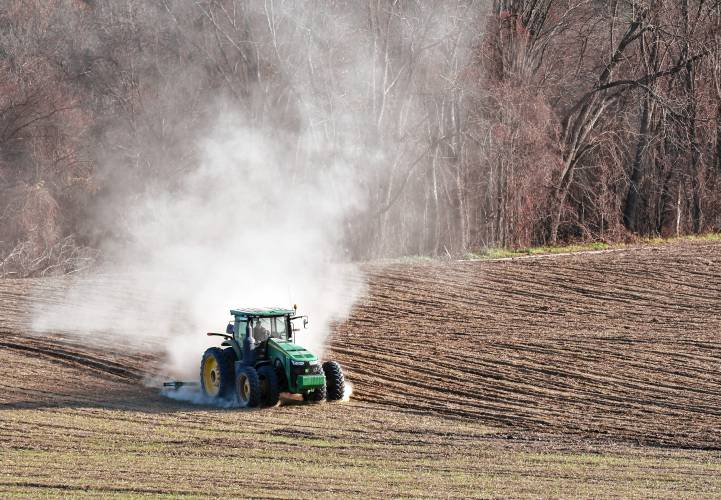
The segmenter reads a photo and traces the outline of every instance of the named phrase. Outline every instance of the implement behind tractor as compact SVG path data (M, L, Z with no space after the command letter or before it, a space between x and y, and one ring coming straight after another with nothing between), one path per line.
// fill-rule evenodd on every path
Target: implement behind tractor
M213 398L228 399L235 394L241 407L273 406L278 403L280 393L285 392L302 395L304 400L318 402L325 400L332 401L342 399L345 389L344 377L340 365L332 360L322 364L314 354L294 343L294 321L303 319L303 325L307 327L307 316L297 316L295 309L234 309L230 311L235 320L226 327L226 333L207 333L211 335L225 337L220 347L213 347L206 350L201 361L200 376L201 387L206 395Z

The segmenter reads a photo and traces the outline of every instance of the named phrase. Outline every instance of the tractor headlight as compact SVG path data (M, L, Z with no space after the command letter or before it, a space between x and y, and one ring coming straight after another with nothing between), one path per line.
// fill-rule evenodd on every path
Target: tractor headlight
M297 361L291 360L292 365L297 366L304 366L304 362L302 361Z

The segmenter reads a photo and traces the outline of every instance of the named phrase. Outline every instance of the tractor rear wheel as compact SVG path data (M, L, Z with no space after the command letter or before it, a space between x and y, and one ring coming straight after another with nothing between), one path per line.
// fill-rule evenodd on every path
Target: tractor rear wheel
M233 379L233 364L226 352L220 348L214 347L206 350L202 358L200 370L200 377L202 390L208 397L215 398L226 398L232 393Z
M247 408L257 407L259 405L261 398L261 392L260 383L257 371L251 367L242 367L239 371L236 381L236 391L240 407Z
M279 400L279 380L275 369L268 365L266 365L259 368L257 373L259 378L261 394L261 405L273 407L277 405Z
M343 398L345 390L345 382L343 373L340 365L334 361L328 361L323 364L323 369L326 380L326 397L328 401L335 401L340 400Z

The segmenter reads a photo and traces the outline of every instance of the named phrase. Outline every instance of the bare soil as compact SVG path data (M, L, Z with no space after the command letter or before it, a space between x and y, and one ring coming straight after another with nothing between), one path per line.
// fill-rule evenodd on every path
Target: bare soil
M721 244L687 243L623 251L487 262L457 262L369 267L370 293L348 322L340 326L332 347L337 356L355 375L358 399L460 417L509 428L574 435L583 438L701 449L721 449Z
M706 496L721 493L721 243L693 242L601 253L525 258L491 262L444 262L364 265L369 291L347 322L337 325L328 355L341 361L355 389L352 401L340 404L294 404L254 411L225 410L174 402L142 384L158 363L154 344L142 355L102 339L91 346L61 332L42 337L28 335L30 290L42 288L48 304L61 298L66 281L61 279L0 281L0 495L237 495L279 497L330 495L371 497L570 496Z

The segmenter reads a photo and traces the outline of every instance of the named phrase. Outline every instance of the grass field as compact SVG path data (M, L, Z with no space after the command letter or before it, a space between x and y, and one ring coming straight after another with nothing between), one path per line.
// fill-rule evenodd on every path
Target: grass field
M191 409L161 401L142 409L110 401L100 407L75 407L20 409L0 411L3 434L0 480L0 492L34 495L62 494L121 495L148 494L277 497L340 495L365 497L565 496L595 496L602 494L629 496L702 496L721 492L721 466L716 453L637 448L630 446L594 446L565 442L541 436L510 440L502 432L473 423L396 411L361 403L324 405L307 409L298 405L240 414L231 410Z

